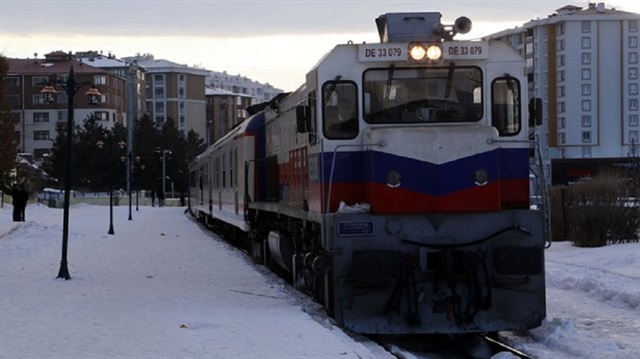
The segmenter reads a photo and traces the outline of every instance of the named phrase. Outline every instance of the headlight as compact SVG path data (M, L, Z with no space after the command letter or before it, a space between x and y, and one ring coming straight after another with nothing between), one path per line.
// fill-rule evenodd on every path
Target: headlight
M420 44L416 44L416 45L411 46L409 52L411 60L418 62L422 61L424 59L427 54L427 50L421 45Z
M442 59L442 47L438 44L429 44L415 43L409 45L408 53L410 54L408 59L410 63L439 63Z
M427 57L430 61L435 62L440 61L442 57L442 50L440 46L436 45L430 45L427 49L426 53Z

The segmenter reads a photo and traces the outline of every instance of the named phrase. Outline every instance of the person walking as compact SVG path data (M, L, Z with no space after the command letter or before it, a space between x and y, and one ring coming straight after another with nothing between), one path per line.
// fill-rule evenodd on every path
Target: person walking
M25 184L21 184L20 186L16 185L12 187L11 193L13 208L13 221L18 222L25 221L25 214L26 206L28 201L29 195L25 188Z
M21 216L20 199L20 191L17 185L14 185L11 190L12 203L13 207L12 217L14 222L16 222L20 221Z
M162 188L159 188L157 192L158 202L159 207L163 207L164 205L164 198L165 200L164 192Z
M151 201L152 207L155 207L155 200L156 194L155 189L151 189Z
M28 191L26 189L24 184L21 184L21 185L18 191L19 198L20 212L19 214L20 220L24 222L26 217L25 215L27 203L28 203L29 195Z

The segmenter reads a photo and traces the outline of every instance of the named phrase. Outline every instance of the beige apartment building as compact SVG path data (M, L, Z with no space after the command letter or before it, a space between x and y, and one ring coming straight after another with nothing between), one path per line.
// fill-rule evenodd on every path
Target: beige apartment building
M205 78L210 72L206 70L190 67L165 60L157 60L151 55L143 55L139 56L123 58L128 62L134 62L146 70L146 109L153 120L158 126L162 126L167 120L172 119L179 130L186 134L189 130L193 130L202 138L206 138Z

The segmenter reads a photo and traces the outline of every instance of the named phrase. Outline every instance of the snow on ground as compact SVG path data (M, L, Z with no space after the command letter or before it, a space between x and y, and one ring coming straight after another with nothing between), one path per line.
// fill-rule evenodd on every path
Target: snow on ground
M11 222L12 205L5 205L0 211L0 359L79 358L387 358L392 357L380 347L360 337L347 335L326 318L321 308L263 268L252 265L246 257L198 225L176 207L143 207L133 213L133 221L126 221L128 206L114 207L115 236L108 235L108 206L72 205L68 257L71 280L56 279L60 263L62 228L62 210L32 204L26 210L27 222ZM587 358L640 358L640 243L590 249L573 247L568 243L555 243L546 252L548 315L542 326L524 333L502 333L505 339L539 359ZM494 359L513 358L510 354L500 353Z

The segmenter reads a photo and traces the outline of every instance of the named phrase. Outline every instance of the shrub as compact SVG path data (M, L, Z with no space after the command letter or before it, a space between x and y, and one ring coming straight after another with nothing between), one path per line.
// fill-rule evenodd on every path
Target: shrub
M565 189L561 191L561 198L565 200L563 204L552 206L552 224L561 225L564 230L564 237L574 242L577 247L598 247L608 244L640 241L640 207L633 197L636 191L631 180L614 171L605 171L589 180ZM557 212L560 207L561 214Z

